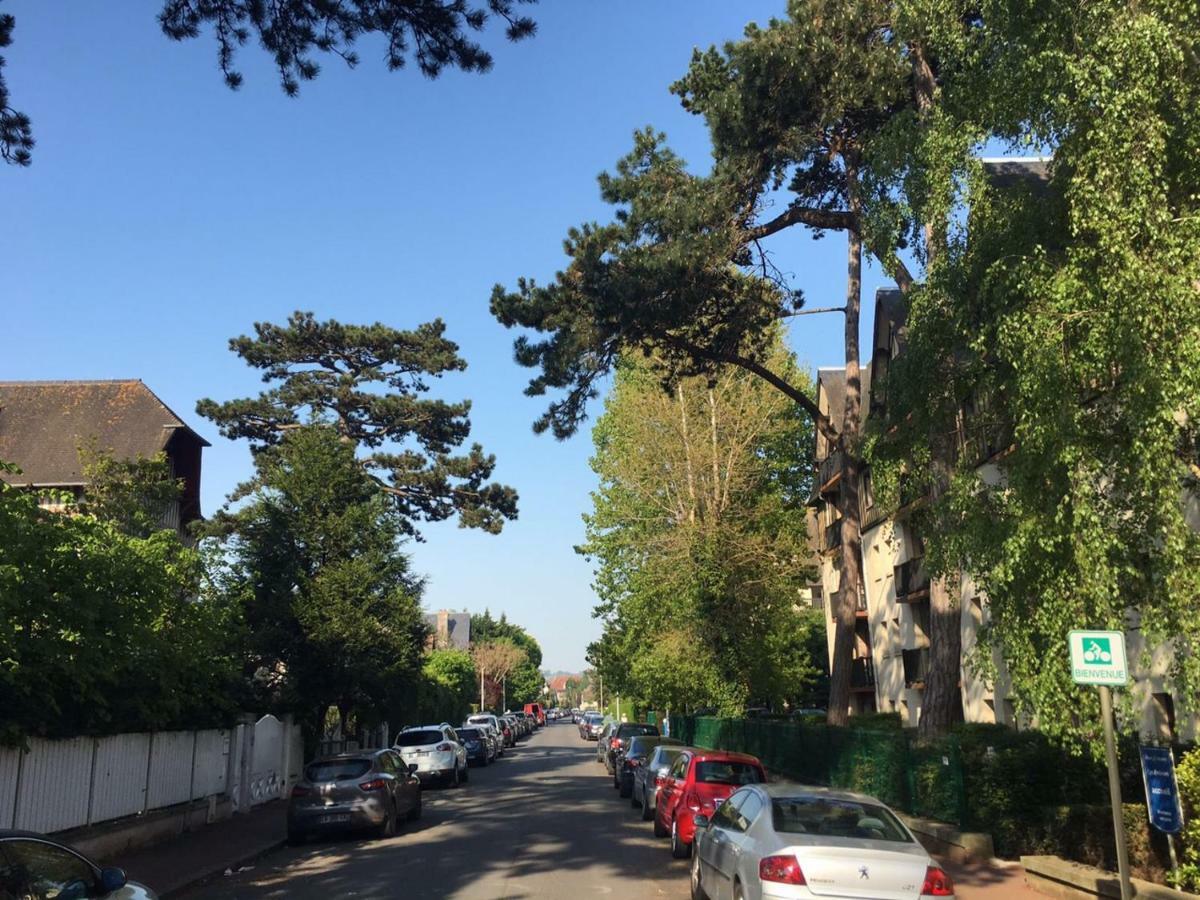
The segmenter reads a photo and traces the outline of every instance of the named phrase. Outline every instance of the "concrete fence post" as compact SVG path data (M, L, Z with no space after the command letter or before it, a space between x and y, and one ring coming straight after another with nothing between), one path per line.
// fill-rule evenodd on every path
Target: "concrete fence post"
M90 826L93 822L93 808L96 786L96 764L98 752L99 738L93 738L89 780L88 801L88 805L86 819L86 824Z
M282 717L283 728L282 732L280 770L280 798L286 798L290 789L289 783L292 759L292 732L294 725L294 715L289 713Z

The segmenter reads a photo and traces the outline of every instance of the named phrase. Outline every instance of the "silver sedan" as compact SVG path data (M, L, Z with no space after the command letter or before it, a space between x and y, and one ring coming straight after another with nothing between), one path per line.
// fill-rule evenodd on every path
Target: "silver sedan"
M954 898L953 884L894 813L880 802L864 795L791 783L748 785L735 792L708 818L696 815L697 834L691 872L692 900L797 900L821 897L874 898L878 900L916 900L927 897Z

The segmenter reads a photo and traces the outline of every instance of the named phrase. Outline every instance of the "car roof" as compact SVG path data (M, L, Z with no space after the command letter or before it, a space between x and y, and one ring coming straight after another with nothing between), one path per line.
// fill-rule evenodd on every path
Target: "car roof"
M372 749L365 749L358 751L347 751L339 753L318 756L310 761L308 765L326 762L357 759L363 759L373 757L385 752L393 752L391 748L374 748Z
M417 725L407 726L400 730L402 732L424 730L437 730L443 728L448 728L453 727L445 723L436 723L438 724Z
M752 755L733 751L714 749L708 749L689 747L688 751L693 754L693 758L699 761L720 761L741 762L762 765L761 760Z
M860 802L867 802L875 805L886 806L883 802L869 795L851 791L789 781L780 781L759 785L772 798L807 797Z

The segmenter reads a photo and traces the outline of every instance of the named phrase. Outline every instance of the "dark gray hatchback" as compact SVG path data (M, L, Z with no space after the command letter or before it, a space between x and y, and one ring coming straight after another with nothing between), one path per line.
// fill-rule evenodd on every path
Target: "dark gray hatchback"
M379 838L393 835L401 816L411 820L420 817L422 807L420 782L394 750L382 749L334 755L317 759L305 766L303 776L292 789L288 809L288 837L290 842L299 842L312 833L334 830L371 829Z

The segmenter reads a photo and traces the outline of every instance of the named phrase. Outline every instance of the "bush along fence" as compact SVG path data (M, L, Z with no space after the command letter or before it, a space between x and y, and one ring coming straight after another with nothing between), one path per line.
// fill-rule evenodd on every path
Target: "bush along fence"
M251 807L283 796L303 761L300 727L271 716L251 717L230 729L130 733L101 737L80 737L62 740L30 739L25 748L0 748L0 827L56 832L114 821L196 802L222 800L229 811L248 811Z
M1018 731L995 725L964 725L939 740L921 743L913 731L900 728L898 720L881 715L864 717L858 724L842 728L806 721L683 717L672 729L683 741L698 746L742 751L759 757L771 772L798 782L836 787L869 794L906 813L955 825L962 830L990 833L999 856L1011 858L1029 854L1051 854L1107 869L1115 869L1115 851L1104 768L1090 758L1072 755L1036 731ZM1164 837L1148 825L1140 774L1130 766L1123 789L1131 862L1138 877L1164 882L1170 858ZM1125 740L1123 758L1137 760L1136 739Z

